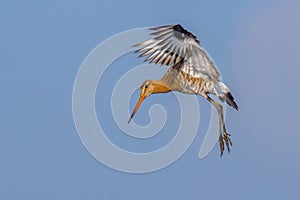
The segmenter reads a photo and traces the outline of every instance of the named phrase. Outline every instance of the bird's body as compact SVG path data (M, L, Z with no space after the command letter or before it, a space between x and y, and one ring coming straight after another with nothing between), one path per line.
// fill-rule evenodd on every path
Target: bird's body
M206 78L201 77L197 78L195 78L186 73L175 68L172 67L168 69L168 70L165 74L161 80L165 85L169 86L171 91L177 91L188 94L195 94L202 95L208 92L212 94L213 86L213 82L210 81Z
M219 116L220 137L219 138L221 153L222 156L224 149L224 141L225 141L228 151L230 151L231 141L225 127L225 125L222 106L208 96L211 94L216 95L220 100L237 109L239 109L228 87L218 79L220 74L212 60L208 56L205 51L201 46L200 43L194 35L186 30L180 25L176 25L172 26L163 26L151 29L156 31L152 33L156 37L136 45L137 46L142 47L135 52L142 53L139 57L148 56L145 61L162 65L168 65L170 67L161 80L146 80L140 88L140 98L130 118L129 122L145 98L152 94L159 93L164 93L172 91L177 91L188 94L194 94L202 96L215 106L218 112Z

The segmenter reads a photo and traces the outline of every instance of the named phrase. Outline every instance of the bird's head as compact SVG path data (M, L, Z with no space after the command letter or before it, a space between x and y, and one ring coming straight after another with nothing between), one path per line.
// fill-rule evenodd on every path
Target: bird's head
M156 93L165 93L170 91L170 89L163 81L159 80L147 80L143 82L143 83L140 87L140 97L134 109L128 122L129 123L135 114L141 104L145 98L146 98L150 95Z
M154 84L152 80L147 80L145 81L144 81L142 85L140 87L140 97L134 109L128 122L129 124L131 120L135 114L141 104L145 98L152 94L154 90Z
M141 96L145 96L145 98L150 95L154 93L155 91L156 85L153 80L147 80L145 81L144 81L142 85L140 87L140 94Z

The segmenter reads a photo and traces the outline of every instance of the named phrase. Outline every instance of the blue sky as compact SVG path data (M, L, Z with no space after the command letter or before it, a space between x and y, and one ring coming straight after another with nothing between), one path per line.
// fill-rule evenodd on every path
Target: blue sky
M178 199L299 199L298 191L300 174L300 151L297 147L300 137L298 127L299 72L300 28L300 1L151 1L147 2L137 1L118 2L110 1L47 1L9 1L1 3L0 10L1 33L0 86L1 96L0 185L0 199ZM146 174L129 174L116 171L105 166L91 156L80 141L72 118L72 91L76 73L84 59L92 49L102 41L114 34L133 28L168 24L179 23L197 35L203 45L216 62L226 84L230 86L240 107L238 112L228 108L226 121L234 143L231 155L226 154L220 159L218 146L204 160L199 160L197 156L210 115L210 105L199 97L201 109L201 126L195 141L189 149L177 162L162 170ZM155 149L172 137L177 112L168 107L168 103L172 101L172 94L154 96L147 100L135 118L141 124L148 122L147 110L153 103L162 103L170 113L162 140L145 144L145 149ZM102 115L106 108L110 88L99 86L96 98L99 119L104 118L107 129L115 130L111 117ZM130 55L119 60L113 65L124 64L122 71L113 66L103 81L115 79L131 67L129 60L136 64L143 62ZM110 137L126 149L134 150L131 142L126 142L115 135ZM136 93L131 102L133 107L137 97ZM101 99L100 92L106 95ZM137 144L137 148L144 147Z

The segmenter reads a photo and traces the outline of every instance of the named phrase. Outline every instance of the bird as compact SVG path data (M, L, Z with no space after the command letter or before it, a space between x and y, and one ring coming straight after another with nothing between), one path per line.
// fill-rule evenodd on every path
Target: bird
M203 97L211 103L216 109L218 113L219 137L220 155L222 156L226 145L229 154L230 153L232 142L225 126L223 106L213 99L210 95L214 95L219 99L235 109L238 110L239 108L228 86L219 80L220 74L214 62L209 56L198 40L197 37L187 30L180 24L174 25L167 25L150 28L152 38L134 45L132 47L137 48L134 53L138 53L140 57L145 57L144 62L147 62L163 66L168 66L169 68L160 80L145 80L140 87L140 97L129 119L128 124L131 121L144 99L152 94L161 93L166 93L172 91L178 91L186 94L199 95Z

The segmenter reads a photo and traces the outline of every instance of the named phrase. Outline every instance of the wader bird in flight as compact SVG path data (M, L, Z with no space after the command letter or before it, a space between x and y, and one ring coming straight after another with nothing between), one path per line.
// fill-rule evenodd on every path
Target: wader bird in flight
M135 114L144 99L152 94L159 93L166 93L170 91L178 91L183 93L201 95L206 99L217 109L219 120L219 139L221 155L222 157L224 150L224 141L226 145L229 153L232 145L228 132L226 131L223 111L223 107L209 96L210 93L218 97L221 101L225 102L237 110L239 109L228 87L218 79L220 74L214 63L200 44L199 40L191 33L183 28L180 24L176 25L170 25L151 28L152 32L153 38L135 45L133 46L139 48L135 53L141 53L138 57L148 57L144 60L156 64L170 66L170 67L162 78L161 80L147 80L140 86L140 97L135 108L134 109L128 122L129 123Z

